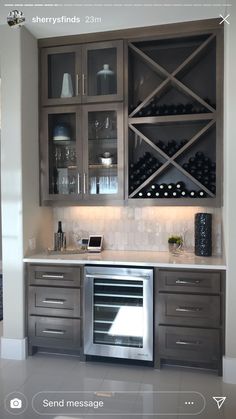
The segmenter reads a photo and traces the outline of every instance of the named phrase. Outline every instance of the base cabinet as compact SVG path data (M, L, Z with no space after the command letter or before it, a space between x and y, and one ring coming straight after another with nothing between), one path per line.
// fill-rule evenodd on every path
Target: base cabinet
M217 370L220 376L222 372L222 358L224 351L224 273L219 271L189 270L161 270L156 269L155 276L155 324L155 367L160 368L162 364L166 363L199 367L209 368Z
M82 335L82 309L81 292L82 284L81 279L82 277L81 268L70 266L57 266L29 265L28 270L28 331L29 353L31 356L37 348L53 348L59 350L69 350L81 354L82 340L81 333Z

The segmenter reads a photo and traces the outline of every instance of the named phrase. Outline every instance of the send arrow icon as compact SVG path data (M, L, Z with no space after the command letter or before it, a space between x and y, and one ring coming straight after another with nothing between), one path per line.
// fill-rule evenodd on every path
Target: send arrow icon
M213 397L213 399L217 404L219 410L220 410L226 399L226 397Z

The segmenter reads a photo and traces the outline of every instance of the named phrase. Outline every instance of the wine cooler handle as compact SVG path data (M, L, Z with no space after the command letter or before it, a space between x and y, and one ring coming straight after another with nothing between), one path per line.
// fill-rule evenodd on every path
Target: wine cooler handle
M148 280L151 278L148 276L134 276L116 275L109 275L103 274L105 275L99 274L86 274L86 278L101 279L119 280L138 281Z
M78 73L76 75L76 96L79 96L80 92L79 91L79 83L80 77Z
M85 84L86 78L85 74L82 74L82 95L85 96L86 95Z
M44 274L43 273L42 278L47 279L64 279L64 275Z
M43 333L50 334L63 335L66 333L64 332L66 331L62 330L46 329L41 332Z

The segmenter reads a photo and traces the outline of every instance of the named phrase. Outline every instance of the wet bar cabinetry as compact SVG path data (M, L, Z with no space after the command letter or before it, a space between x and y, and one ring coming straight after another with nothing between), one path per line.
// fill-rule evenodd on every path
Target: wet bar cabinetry
M187 270L165 269L156 270L155 295L155 366L159 368L166 363L171 363L196 367L211 368L217 370L220 376L222 373L222 357L224 353L224 330L225 316L224 312L225 290L225 274L221 271Z
M187 205L222 206L223 104L223 28L218 19L202 21L182 23L145 28L59 38L39 41L41 56L41 81L40 86L41 108L41 193L43 204L55 204L59 202L82 205L109 204L117 202L129 205Z

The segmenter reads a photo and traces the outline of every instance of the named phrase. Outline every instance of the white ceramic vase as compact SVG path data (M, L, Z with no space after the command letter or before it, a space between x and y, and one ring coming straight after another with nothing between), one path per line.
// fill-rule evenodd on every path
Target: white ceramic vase
M61 98L66 98L73 97L73 88L71 75L68 73L64 73L63 78L61 93Z

